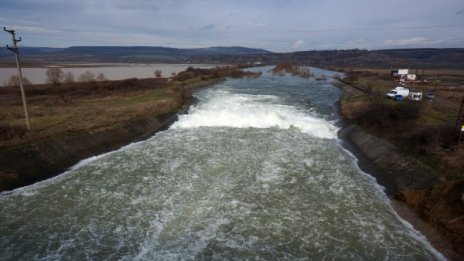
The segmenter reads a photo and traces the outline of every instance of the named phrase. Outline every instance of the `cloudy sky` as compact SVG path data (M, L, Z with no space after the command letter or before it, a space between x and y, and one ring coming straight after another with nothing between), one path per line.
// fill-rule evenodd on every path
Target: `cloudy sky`
M425 47L464 47L464 0L458 0L232 0L58 0L0 0L0 25L16 30L18 35L23 38L22 46L39 46L62 47L82 45L159 46L186 48L216 46L242 46L265 49L278 52L288 52L301 50L358 48L367 49ZM10 44L10 36L4 32L0 32L0 45Z

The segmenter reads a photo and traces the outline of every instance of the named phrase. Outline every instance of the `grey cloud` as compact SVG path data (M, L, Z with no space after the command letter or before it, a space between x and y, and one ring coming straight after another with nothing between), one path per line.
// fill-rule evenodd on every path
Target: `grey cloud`
M208 30L212 30L215 26L214 24L208 24L206 25L205 25L199 28L199 30L208 31Z

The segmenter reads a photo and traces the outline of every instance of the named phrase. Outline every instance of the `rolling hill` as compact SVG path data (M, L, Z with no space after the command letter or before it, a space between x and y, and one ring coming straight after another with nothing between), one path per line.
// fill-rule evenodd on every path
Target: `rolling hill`
M287 53L275 53L260 49L232 46L234 47L217 47L182 49L178 48L134 46L130 47L120 46L77 46L66 48L26 47L20 48L21 57L24 63L33 65L63 63L197 63L220 64L245 64L249 63L274 64L280 61L288 61L302 65L319 66L364 67L431 67L464 68L464 48L450 48L446 49L434 48L399 49L371 50L361 50L357 49L343 50L304 51ZM0 64L4 66L14 65L14 60L10 51L5 48L0 48Z

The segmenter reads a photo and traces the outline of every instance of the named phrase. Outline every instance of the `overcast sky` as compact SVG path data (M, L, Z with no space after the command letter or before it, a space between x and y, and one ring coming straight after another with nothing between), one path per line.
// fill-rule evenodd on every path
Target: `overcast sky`
M218 46L241 46L265 49L278 52L288 52L301 50L358 48L369 49L427 47L464 47L464 0L288 0L112 0L0 0L0 25L16 30L18 35L23 38L22 46L39 46L62 47L83 45L160 46L184 48ZM10 44L10 36L5 32L0 32L0 45Z

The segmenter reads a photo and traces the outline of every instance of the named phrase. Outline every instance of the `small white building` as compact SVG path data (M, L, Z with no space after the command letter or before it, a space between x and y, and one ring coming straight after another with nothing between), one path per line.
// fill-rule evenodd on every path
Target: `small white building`
M417 79L417 78L416 74L407 74L406 78L408 82L409 81L416 81Z
M400 77L404 75L408 75L409 71L408 69L398 69L398 74Z

